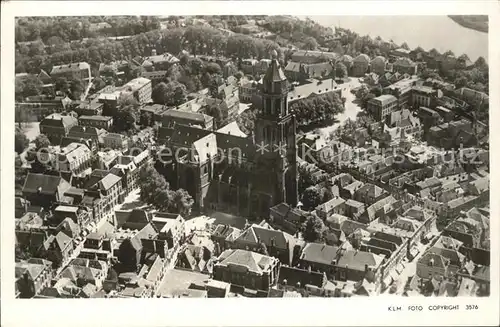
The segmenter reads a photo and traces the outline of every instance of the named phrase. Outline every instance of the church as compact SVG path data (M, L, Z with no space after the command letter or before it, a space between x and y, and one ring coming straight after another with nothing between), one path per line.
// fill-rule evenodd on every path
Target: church
M235 123L227 125L216 131L203 129L194 126L176 125L170 128L164 127L159 129L158 139L169 151L159 151L156 168L164 175L173 189L182 188L188 191L195 201L194 210L207 212L219 211L247 217L268 217L270 207L283 202L296 206L298 201L298 179L296 133L297 125L295 116L288 109L288 98L289 84L277 59L277 53L273 50L271 63L264 76L260 92L262 101L259 107L253 133L248 136L242 135Z

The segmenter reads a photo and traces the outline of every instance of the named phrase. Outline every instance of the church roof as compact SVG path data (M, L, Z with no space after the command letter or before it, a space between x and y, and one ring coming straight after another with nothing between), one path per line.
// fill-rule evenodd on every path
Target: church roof
M267 71L264 77L264 81L271 82L277 82L286 80L286 78L277 59L273 59L270 66Z

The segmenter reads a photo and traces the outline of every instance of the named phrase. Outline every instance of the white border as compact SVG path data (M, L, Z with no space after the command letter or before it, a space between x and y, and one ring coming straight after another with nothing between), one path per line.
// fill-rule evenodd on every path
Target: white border
M197 325L280 325L284 326L303 325L498 325L499 292L498 255L499 201L491 201L491 246L492 250L491 277L491 296L487 298L417 298L381 297L361 299L322 299L318 298L300 299L226 299L192 300L187 299L165 300L152 299L148 300L13 300L14 260L14 188L13 155L14 123L14 16L94 15L143 15L246 14L337 15L435 15L458 14L489 14L489 44L490 90L500 90L499 3L495 1L393 1L256 1L186 1L182 2L112 1L20 1L2 2L1 65L1 176L1 263L2 326L83 326L104 325L108 326ZM420 305L426 307L431 304L459 304L462 308L466 304L476 304L481 308L477 311L458 311L413 313L406 311L390 313L386 308L391 305L397 306ZM491 92L490 130L491 134L492 167L500 166L498 155L499 133L494 132L500 117L499 92ZM493 168L491 175L491 195L499 194L499 172Z

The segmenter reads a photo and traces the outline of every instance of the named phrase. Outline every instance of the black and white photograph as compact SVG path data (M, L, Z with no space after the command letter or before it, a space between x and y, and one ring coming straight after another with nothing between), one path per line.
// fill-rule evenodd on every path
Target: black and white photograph
M490 90L490 75L499 74L490 69L491 21L488 14L436 15L339 15L244 14L181 14L158 11L156 15L93 15L91 10L83 15L18 15L14 17L11 71L13 103L2 109L13 113L1 125L14 125L13 143L2 142L2 162L9 156L13 184L2 182L2 190L9 188L13 197L2 197L2 206L8 205L14 211L1 219L15 221L1 235L13 234L11 245L1 250L14 252L6 269L15 270L14 279L1 281L12 285L9 299L41 300L49 305L51 300L82 299L82 303L105 299L153 299L157 301L191 298L211 300L318 298L346 301L384 299L391 303L382 311L423 311L428 312L478 309L474 299L497 296L497 271L490 280L490 262L496 261L498 252L491 248L490 202ZM470 298L469 308L441 298ZM401 299L415 301L417 310L397 303Z

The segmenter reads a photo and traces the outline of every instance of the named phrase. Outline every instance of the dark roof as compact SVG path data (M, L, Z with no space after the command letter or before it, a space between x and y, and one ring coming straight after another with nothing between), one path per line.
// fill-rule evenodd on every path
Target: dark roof
M338 261L337 265L340 267L344 267L346 266L350 269L354 269L360 271L365 271L365 265L368 265L370 267L378 266L382 261L382 257L372 253L362 251L354 250L348 250L343 253Z
M317 243L308 243L304 248L301 255L301 260L323 264L332 265L333 260L337 259L338 247Z
M117 211L117 221L118 219L118 213L120 213L121 218L120 216L119 223L123 221L123 228L135 228L135 223L136 224L144 224L145 227L150 221L149 216L147 211L142 209L132 209L134 210L126 211ZM130 225L130 224L134 224L134 225ZM128 227L131 226L133 227Z
M283 285L285 280L287 285L296 286L299 282L302 288L306 285L310 285L322 288L324 284L326 279L323 273L315 272L297 268L285 266L281 266L279 272L278 283Z
M36 193L40 188L40 193L45 194L53 194L58 191L58 187L62 184L62 177L58 176L39 174L28 173L25 183L23 187L23 192Z
M276 59L273 59L263 79L265 81L275 82L282 81L286 80L286 78L280 66L280 65Z

